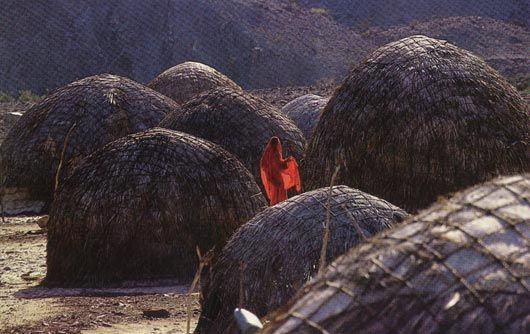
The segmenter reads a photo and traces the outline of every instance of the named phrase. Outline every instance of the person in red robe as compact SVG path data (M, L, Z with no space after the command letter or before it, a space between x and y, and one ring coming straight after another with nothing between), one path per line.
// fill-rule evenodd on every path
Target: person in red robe
M287 190L293 187L300 193L301 186L297 163L294 157L290 156L284 159L282 155L282 148L281 143L278 137L272 137L264 149L260 162L260 173L262 182L266 192L266 195L269 201L269 205L272 206L282 201L287 199Z

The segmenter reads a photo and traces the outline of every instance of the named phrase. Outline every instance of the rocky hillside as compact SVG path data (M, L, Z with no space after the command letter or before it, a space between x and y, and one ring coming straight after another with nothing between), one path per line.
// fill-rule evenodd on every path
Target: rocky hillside
M21 90L30 90L39 94L86 76L107 72L129 77L145 84L166 68L188 60L198 61L213 66L247 89L266 88L282 86L312 86L331 81L341 82L350 67L378 46L395 39L418 33L446 39L483 57L506 76L518 75L524 77L530 73L528 57L523 53L530 48L528 21L528 0L375 0L371 1L351 0L99 0L83 1L56 0L3 0L0 12L0 90L13 94Z
M13 91L28 89L41 93L79 78L98 73L109 72L130 77L141 82L147 82L163 70L178 63L188 60L203 62L220 70L246 88L309 84L331 77L342 76L351 62L361 58L373 45L352 31L345 29L331 18L311 11L289 1L271 0L267 1L255 0L112 0L77 1L63 0L35 0L29 1L7 0L0 14L0 90Z
M440 39L444 39L455 45L466 49L482 57L492 66L508 77L524 74L530 77L530 60L529 56L530 44L530 31L522 27L509 22L488 18L472 16L473 17L454 17L431 19L427 21L393 27L387 29L379 28L373 28L362 34L375 44L380 45L415 34L421 34Z
M412 23L417 20L422 21L427 19L460 16L478 16L507 21L530 28L530 1L526 0L390 0L299 0L298 2L310 8L321 8L327 10L329 14L341 23L362 31L374 27L388 27Z

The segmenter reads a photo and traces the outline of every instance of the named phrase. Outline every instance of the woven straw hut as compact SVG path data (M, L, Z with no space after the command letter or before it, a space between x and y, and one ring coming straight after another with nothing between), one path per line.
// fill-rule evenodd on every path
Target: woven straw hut
M49 284L76 285L98 285L127 280L152 279L168 277L187 282L194 276L197 264L196 247L204 254L213 247L219 252L234 230L248 220L267 205L250 173L235 157L213 143L179 132L158 128L150 130L127 136L111 143L86 158L71 174L60 187L51 211L48 226L47 261L48 270L46 280Z
M512 333L530 333L530 248L530 205L528 201L530 193L530 174L500 178L461 192L448 201L440 202L393 229L385 232L356 247L330 265L323 275L306 285L282 310L271 316L272 320L264 333Z
M222 87L226 87L238 90L242 90L236 83L226 76L213 68L201 63L195 62L184 62L168 69L159 75L148 84L149 87L173 99L178 103L182 104L188 101L196 95L209 90Z
M329 100L329 98L325 98L314 94L308 94L299 97L286 104L282 109L282 112L288 116L300 129L303 133L306 139L310 140L312 134L319 120L321 112L325 107Z
M126 78L107 74L103 74L76 81L54 91L44 99L26 111L11 130L0 148L2 185L4 210L8 213L14 214L26 211L39 211L46 208L53 198L58 168L61 160L63 172L67 164L75 165L80 159L106 144L123 136L148 129L157 125L166 114L178 108L177 104L172 100L140 84Z
M239 229L230 239L210 273L205 275L202 292L204 297L201 315L196 332L201 333L237 333L232 315L235 307L244 307L261 317L288 301L302 285L310 279L318 270L329 191L329 187L301 194L263 211ZM336 186L331 190L330 235L327 250L327 262L331 261L345 252L361 240L404 219L407 214L402 210L385 201L346 186Z
M338 183L345 184L385 199L409 211L424 207L440 196L492 178L500 174L513 174L530 170L530 112L522 99L512 86L482 60L470 53L444 41L421 36L413 36L389 44L375 51L370 57L353 69L325 108L307 150L304 169L307 190L327 185L338 161L345 162Z
M198 96L182 106L182 110L170 114L160 123L161 127L167 128L188 133L198 137L206 139L220 145L238 157L253 174L260 185L259 162L264 148L271 137L276 136L281 140L285 156L292 155L300 161L303 155L306 142L301 132L294 123L273 106L262 100L240 90L235 90L228 88L219 88Z

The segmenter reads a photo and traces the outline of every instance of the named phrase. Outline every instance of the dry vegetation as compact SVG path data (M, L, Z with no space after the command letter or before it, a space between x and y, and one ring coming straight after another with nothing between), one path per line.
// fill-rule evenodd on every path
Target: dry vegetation
M29 194L27 200L42 202L46 212L52 202L56 182L56 174L63 154L69 168L73 168L81 159L106 144L125 135L145 130L157 125L165 115L178 107L173 100L127 78L107 74L103 74L76 81L56 90L27 110L7 135L0 148L2 163L0 167L3 188ZM13 206L12 211L40 212L41 211L23 203ZM66 148L65 143L68 132L70 136ZM61 177L67 174L63 169Z
M304 164L306 189L315 189L326 185L334 170L337 157L343 155L346 161L343 173L339 174L338 183L354 187L385 199L411 212L425 207L441 196L489 179L497 175L526 172L530 170L530 115L527 105L511 85L480 58L447 42L418 35L387 44L374 52L363 62L354 68L342 85L336 91L323 112L307 149Z
M160 123L161 127L184 132L210 141L219 145L239 158L239 159L255 177L257 183L261 185L259 167L259 162L265 146L272 136L278 136L283 144L285 156L293 155L298 160L303 158L306 141L301 131L292 121L273 106L261 99L238 89L234 90L230 87L214 89L194 98L177 110L171 113Z
M300 289L298 294L280 311L275 314L264 333L335 333L370 332L387 333L397 330L402 333L527 333L529 328L530 298L528 251L530 174L500 178L457 194L449 200L437 203L418 215L354 248L331 264L323 274Z
M408 214L390 203L360 191L343 186L336 186L331 189L327 187L293 197L260 213L239 229L230 239L217 261L203 279L202 292L204 297L201 316L197 327L200 333L231 333L236 332L232 314L235 307L243 307L262 317L279 307L289 300L299 288L318 272L322 249L327 250L322 257L324 263L328 263L364 239L403 221ZM323 242L323 236L329 232L327 242ZM329 223L324 228L323 223L326 219Z
M37 202L52 215L3 217L0 221L0 333L98 334L133 333L183 334L198 325L198 333L234 333L233 307L246 307L267 321L265 333L348 333L352 331L457 332L527 333L530 295L528 259L530 176L505 177L460 192L411 217L385 199L412 212L437 200L437 196L486 180L500 173L525 172L530 168L530 64L528 60L530 33L523 1L515 0L394 0L238 0L118 1L79 4L66 0L9 3L0 14L0 168L0 194L12 196L25 209ZM263 145L279 131L288 155L293 154L301 164L304 190L313 189L268 209L260 190L258 163ZM421 38L379 47L417 33L452 43ZM201 138L161 128L145 131L160 124ZM318 94L321 98L309 101L308 94ZM87 76L110 71L116 75Z

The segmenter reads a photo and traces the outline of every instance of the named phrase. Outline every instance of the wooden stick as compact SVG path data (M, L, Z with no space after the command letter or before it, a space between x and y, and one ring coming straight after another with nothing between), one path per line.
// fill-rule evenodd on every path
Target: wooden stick
M57 190L59 186L60 174L61 172L64 159L67 146L70 136L77 124L78 123L74 123L69 130L65 138L63 145L63 149L62 149L60 161L56 172L55 179L54 197Z
M340 164L337 164L334 172L331 178L326 207L326 219L324 229L323 241L322 246L318 274L322 273L326 266L327 249L329 240L329 230L331 211L331 205L332 189L336 178L340 169Z
M2 223L6 223L5 217L4 204L4 185L2 185L2 189L0 191L0 205L1 215Z
M238 306L240 310L243 306L244 295L243 286L243 277L244 277L243 273L245 268L245 264L244 262L240 262L240 270L239 289L239 299Z
M343 209L345 210L353 225L355 229L358 234L360 239L365 240L367 240L367 238L362 230L353 216L349 210L343 205Z
M206 253L206 255L202 258L198 245L196 249L199 261L199 266L187 295L187 319L186 334L190 334L191 320L191 298L194 291L200 279L201 274L204 267L209 264L212 259L213 255L213 249Z

